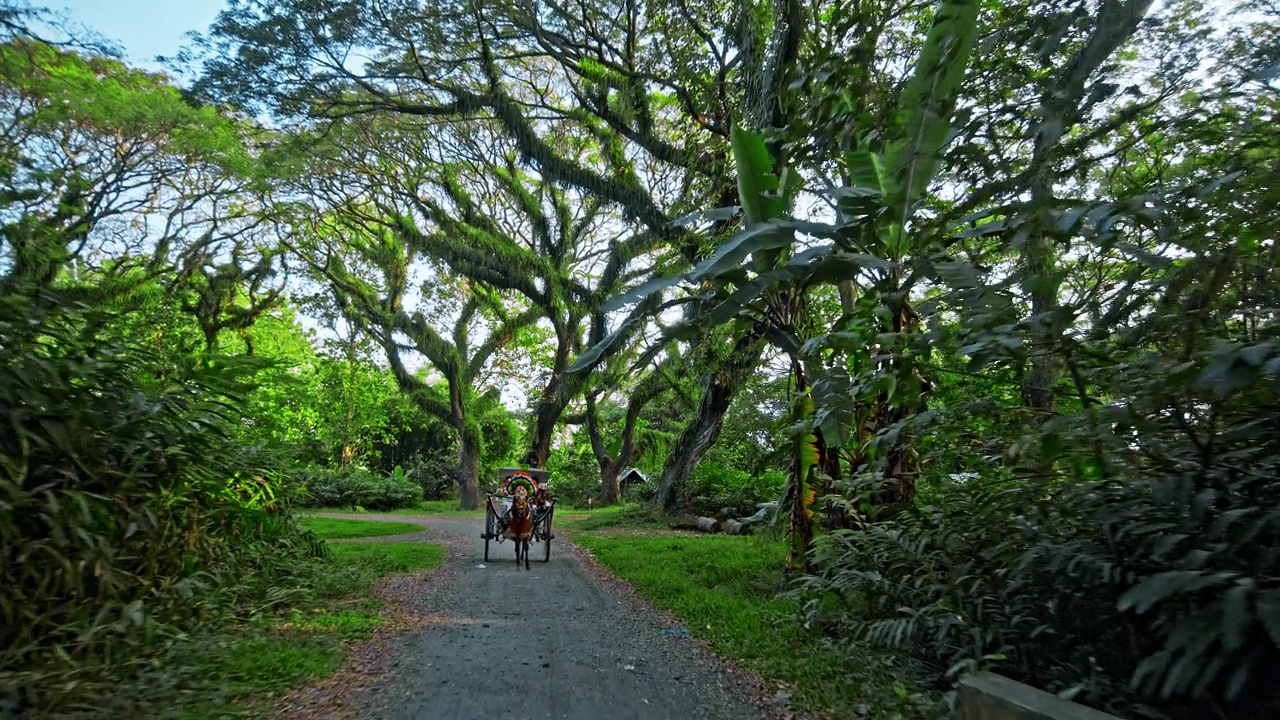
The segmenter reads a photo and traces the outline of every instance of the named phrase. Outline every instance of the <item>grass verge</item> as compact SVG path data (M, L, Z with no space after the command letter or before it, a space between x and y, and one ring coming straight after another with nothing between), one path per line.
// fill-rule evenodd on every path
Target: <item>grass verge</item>
M381 623L381 602L368 593L386 575L423 570L439 566L446 556L445 547L418 542L377 541L357 543L338 540L327 542L331 558L309 563L294 576L288 587L276 588L279 602L248 617L226 621L200 636L173 639L151 650L148 669L124 679L109 699L83 717L178 717L184 720L208 720L228 718L264 718L273 716L280 695L313 678L327 675L339 667L350 643L368 638ZM322 531L352 538L355 525L320 525ZM373 531L381 531L393 523L355 521Z
M340 519L311 516L299 518L300 525L304 528L310 530L322 539L331 540L405 534L420 532L424 529L414 523Z
M937 718L944 714L937 695L927 691L924 670L901 659L864 648L837 647L801 623L799 602L778 597L787 587L782 573L788 549L781 540L767 537L620 534L615 530L626 521L626 510L618 510L610 521L603 513L592 524L578 519L568 524L574 540L592 552L599 561L629 583L648 601L680 619L693 635L705 639L720 656L756 673L776 692L788 693L795 708L824 717Z
M422 501L411 507L388 511L369 511L359 508L341 507L310 508L302 511L307 514L318 513L345 513L418 516L423 515L464 516L484 515L483 496L480 507L474 510L461 510L457 500L428 501Z
M557 507L556 512L557 521L560 526L570 530L591 531L600 531L614 529L636 530L647 529L667 529L670 525L658 519L641 505L625 504L590 510L570 509Z

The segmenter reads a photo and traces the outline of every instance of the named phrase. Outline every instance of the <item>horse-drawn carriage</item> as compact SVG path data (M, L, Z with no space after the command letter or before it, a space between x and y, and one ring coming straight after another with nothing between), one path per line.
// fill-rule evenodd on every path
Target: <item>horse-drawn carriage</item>
M495 540L500 543L509 538L515 544L517 567L522 563L529 569L529 547L531 541L543 543L543 562L549 562L551 541L554 537L552 527L555 499L550 496L549 471L536 469L500 468L499 473L500 489L498 493L487 493L485 530L481 537L485 540L484 559L488 563L490 541Z

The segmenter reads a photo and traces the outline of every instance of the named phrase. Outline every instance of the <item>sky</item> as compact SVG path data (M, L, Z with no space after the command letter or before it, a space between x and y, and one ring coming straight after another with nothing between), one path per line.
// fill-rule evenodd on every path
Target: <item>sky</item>
M163 69L153 60L157 56L173 56L184 46L186 33L190 31L205 31L219 12L227 7L227 0L45 0L42 5L57 13L63 13L70 19L85 26L122 46L126 57L132 63L150 70Z

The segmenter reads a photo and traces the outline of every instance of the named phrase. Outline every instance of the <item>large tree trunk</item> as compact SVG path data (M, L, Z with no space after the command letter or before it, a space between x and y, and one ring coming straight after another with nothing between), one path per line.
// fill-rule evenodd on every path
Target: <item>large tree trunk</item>
M601 465L601 476L602 480L601 491L601 504L605 506L616 504L621 501L620 477L623 469L623 462L611 461Z
M548 461L555 429L572 396L576 394L576 387L568 387L569 378L565 375L573 344L573 330L563 323L555 322L557 345L550 377L534 409L531 431L531 444L522 459L522 463L527 467L543 469ZM576 317L570 316L570 322L576 325Z
M722 429L724 417L736 393L756 369L764 348L764 341L753 332L749 332L737 340L732 352L706 380L704 392L696 413L673 444L668 454L654 502L661 505L665 511L673 512L683 505L689 479L700 461L717 440Z
M479 491L480 445L479 438L474 428L464 428L459 435L459 470L458 477L460 501L461 508L465 510L476 509L479 505Z
M532 439L531 444L521 461L526 467L543 469L550 456L552 442L556 426L567 404L563 402L557 402L554 397L548 399L545 394L533 410L534 420L531 431ZM556 392L548 387L547 394Z
M481 442L479 429L468 421L463 395L465 391L461 378L448 377L452 416L452 423L459 433L459 454L458 477L460 503L461 509L468 510L477 508L479 504L479 477Z
M1055 250L1052 238L1040 236L1029 240L1023 254L1025 279L1023 284L1031 300L1031 316L1037 319L1031 330L1031 354L1030 372L1025 377L1022 390L1023 406L1047 415L1053 413L1055 408L1054 387L1062 371L1062 364L1058 354L1057 341L1060 333L1059 324L1051 314L1057 309L1060 286L1054 275L1056 265Z
M626 466L633 458L635 453L634 438L634 421L629 421L624 428L622 444L619 454L616 458L609 454L604 442L594 395L588 394L586 401L586 424L592 448L601 472L601 481L600 502L605 506L619 503L621 494L620 476Z

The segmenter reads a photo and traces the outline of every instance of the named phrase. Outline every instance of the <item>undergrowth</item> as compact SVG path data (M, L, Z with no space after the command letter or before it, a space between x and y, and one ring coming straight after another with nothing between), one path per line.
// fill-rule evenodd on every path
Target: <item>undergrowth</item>
M446 551L440 546L410 542L337 542L329 543L332 559L313 562L295 576L293 586L278 589L288 600L253 615L206 628L189 636L174 637L146 649L124 666L100 668L98 676L90 676L51 707L35 708L26 718L178 717L187 720L270 717L280 694L312 678L327 675L339 667L348 644L368 638L381 623L381 602L367 595L376 582L387 575L431 568L442 564Z
M419 501L412 506L399 508L387 511L378 511L368 508L336 507L338 506L308 508L305 513L334 513L357 514L364 513L388 515L421 516L433 515L454 516L475 516L484 514L483 497L480 506L472 510L461 510L457 500Z
M673 614L692 635L706 639L720 656L756 674L774 691L789 694L794 707L821 717L936 718L942 713L939 697L926 688L926 673L914 662L867 648L856 658L835 647L800 621L800 602L780 596L788 587L781 573L788 552L784 542L767 537L638 535L598 532L603 528L623 526L635 510L619 509L600 513L589 520L575 521L574 540L592 552L599 561L636 588L647 601Z
M0 508L0 714L27 717L165 717L180 709L192 717L233 715L254 693L287 687L305 677L329 671L341 656L341 639L369 629L369 622L344 616L329 621L315 620L338 611L368 613L378 608L338 603L340 599L364 593L383 575L439 564L444 550L419 544L379 548L377 544L329 547L291 515L287 493L279 494L281 451L251 445L240 433L245 397L270 361L209 355L197 359L110 338L110 315L50 293L47 297L0 300ZM293 622L296 611L310 620Z
M423 491L418 484L404 477L403 472L391 475L382 475L357 467L339 468L308 467L290 470L283 478L284 487L297 496L297 503L310 507L357 508L381 512L410 508L423 501Z

